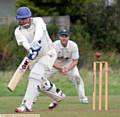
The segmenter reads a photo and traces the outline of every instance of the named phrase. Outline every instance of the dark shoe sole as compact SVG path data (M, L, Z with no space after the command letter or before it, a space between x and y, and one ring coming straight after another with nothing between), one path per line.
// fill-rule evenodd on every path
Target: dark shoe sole
M57 107L59 105L56 103L54 103L54 105L50 107L49 108L48 106L49 110L51 110Z

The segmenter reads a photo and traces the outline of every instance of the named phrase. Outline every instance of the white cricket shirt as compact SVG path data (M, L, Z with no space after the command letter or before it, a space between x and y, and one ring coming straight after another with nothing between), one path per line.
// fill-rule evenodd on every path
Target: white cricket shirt
M56 63L57 63L61 64L59 63L64 64L70 62L74 59L79 59L79 54L78 47L76 43L70 40L69 39L68 43L66 47L62 46L61 42L59 41L61 40L58 40L54 42L54 44L57 54L57 58Z
M35 40L41 40L41 45L42 47L39 53L40 53L40 56L43 55L48 51L53 48L53 44L49 36L46 28L46 24L44 22L42 18L38 17L34 18L32 18L31 26L28 28L27 29L23 27L19 26L16 28L15 33L16 40L18 44L19 45L23 45L24 41L26 43L24 47L28 50L31 46L32 41Z

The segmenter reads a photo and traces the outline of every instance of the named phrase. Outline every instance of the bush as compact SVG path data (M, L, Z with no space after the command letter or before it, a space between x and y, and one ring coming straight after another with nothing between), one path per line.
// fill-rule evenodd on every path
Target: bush
M12 68L13 68L17 67L15 66L18 65L20 61L23 57L25 53L24 52L22 49L23 48L18 48L16 41L15 42L14 32L16 25L17 24L13 22L9 25L4 25L6 24L1 25L0 30L0 38L1 36L0 41L1 41L0 46L0 70L5 70L9 69L8 70Z

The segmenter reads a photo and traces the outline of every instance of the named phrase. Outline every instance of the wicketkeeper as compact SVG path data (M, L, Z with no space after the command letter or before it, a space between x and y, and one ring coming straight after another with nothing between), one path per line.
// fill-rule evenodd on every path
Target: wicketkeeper
M28 112L32 111L33 103L37 96L38 96L39 92L43 92L54 100L58 102L64 99L65 97L65 96L60 89L56 88L55 84L54 84L48 80L46 75L48 70L52 69L52 68L57 56L57 54L54 47L52 42L49 36L46 28L46 24L44 22L42 18L38 17L33 18L30 9L27 7L20 7L19 9L18 7L16 14L16 18L19 24L15 31L15 35L18 45L21 45L27 50L28 54L28 58L32 61L30 65L30 71L28 84L25 95L22 101L20 106L14 111L19 112ZM49 107L50 108L52 108L56 105L54 104Z
M80 75L79 71L77 67L79 57L79 53L77 44L74 42L70 40L69 41L70 36L69 31L65 29L62 29L58 31L58 36L59 40L55 41L54 44L57 54L57 58L55 62L54 67L50 72L47 73L48 77L51 77L55 72L59 72L63 74L68 76L69 78L73 83L74 84L77 91L79 97L79 101L82 103L88 103L88 99L85 95L84 83ZM52 104L51 102L50 106ZM58 103L57 101L56 103ZM54 102L55 104L55 101Z

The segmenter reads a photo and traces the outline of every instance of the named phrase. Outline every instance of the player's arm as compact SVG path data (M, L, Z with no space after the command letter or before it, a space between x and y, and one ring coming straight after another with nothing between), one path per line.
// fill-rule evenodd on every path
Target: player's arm
M62 72L64 75L67 75L69 71L73 69L77 64L78 63L78 59L73 59L71 63L66 67L63 67Z
M71 63L66 67L64 67L60 65L55 63L53 66L55 68L65 75L78 64L78 59L73 59Z
M18 29L17 27L15 31L14 35L15 33L15 38L17 42L17 43L20 47L21 45L28 51L30 49L30 45L25 37L21 32L21 28L18 27Z
M28 53L28 58L31 60L35 59L39 53L42 47L41 44L41 40L43 39L41 39L43 35L44 31L45 29L46 31L46 26L42 19L43 18L38 18L34 19L35 21L35 26L36 24L35 29L35 33L34 38L31 44L30 43L29 55Z
M56 63L52 66L61 72L63 68L63 67L58 64L56 64Z
M48 30L46 29L46 25L43 20L44 19L37 17L39 18L35 18L34 20L35 24L35 33L34 37L33 42L36 41L37 41L41 40L44 34L44 31Z
M32 42L31 46L25 38L25 40L21 42L21 45L27 50L28 54L28 58L31 60L35 59L36 58L38 54L41 49L41 41L36 41ZM23 37L23 39L24 39L24 38Z
M68 70L69 71L75 67L78 63L79 56L79 52L77 44L75 43L73 46L74 49L72 51L72 61L68 66L67 68Z
M53 66L55 68L64 74L66 74L78 64L78 59L73 59L72 62L67 66L69 67L64 67L60 65L55 63Z
M69 71L75 67L78 63L78 59L73 59L71 63L68 65L67 70L68 71Z
M78 64L79 54L78 48L77 44L74 44L73 47L74 49L72 51L72 61L71 62L67 67L63 68L63 74L65 74L65 75L71 70Z
M18 45L22 45L27 51L28 53L28 57L31 61L32 60L36 58L38 54L41 49L41 40L34 40L34 38L32 43L29 43L26 38L21 32L19 28L18 27L15 31L15 34L16 40L18 44Z

